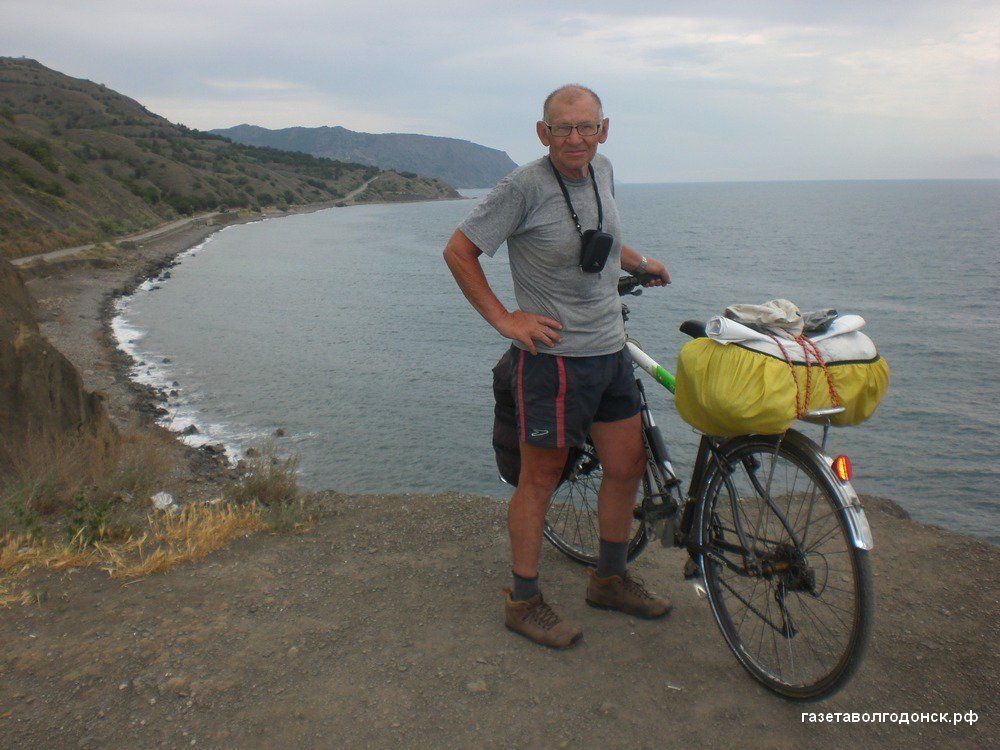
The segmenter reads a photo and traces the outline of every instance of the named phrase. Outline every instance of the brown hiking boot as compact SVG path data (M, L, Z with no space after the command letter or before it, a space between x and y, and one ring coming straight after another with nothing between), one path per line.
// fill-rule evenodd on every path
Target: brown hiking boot
M616 575L600 579L592 569L588 569L589 582L585 599L589 605L597 608L617 610L646 619L653 619L665 616L670 612L672 606L669 600L649 591L641 579L628 573L623 577Z
M510 588L503 590L505 598L505 624L507 628L537 643L554 648L568 648L577 642L582 636L582 630L574 624L564 620L545 602L540 594L527 601L512 601Z

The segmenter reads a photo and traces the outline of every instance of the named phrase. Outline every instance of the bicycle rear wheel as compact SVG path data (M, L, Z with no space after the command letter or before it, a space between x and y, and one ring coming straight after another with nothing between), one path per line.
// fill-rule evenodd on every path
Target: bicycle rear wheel
M599 551L599 533L597 509L598 492L603 474L594 446L588 441L587 445L580 449L571 471L552 495L547 511L543 531L544 537L559 550L572 559L586 565L596 565ZM647 544L646 525L640 521L635 523L628 550L628 560L633 560ZM642 485L644 495L648 493L648 480L644 475Z
M868 551L856 548L830 479L810 451L801 448L805 439L796 433L795 439L760 436L740 437L722 447L724 462L713 461L704 479L700 523L703 575L713 615L731 651L752 676L773 691L792 699L810 700L828 696L843 686L859 665L870 636L873 614L873 596Z

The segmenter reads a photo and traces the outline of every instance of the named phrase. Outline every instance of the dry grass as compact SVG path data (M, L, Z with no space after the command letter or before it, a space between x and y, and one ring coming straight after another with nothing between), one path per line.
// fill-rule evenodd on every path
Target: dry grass
M142 518L132 500L145 502L169 471L170 461L164 438L154 431L133 429L115 440L58 437L28 441L15 456L8 445L0 445L0 461L6 461L7 474L0 476L0 607L31 603L40 599L24 587L29 571L99 567L115 580L134 579L162 572L180 563L198 561L234 539L262 529L281 530L298 528L308 521L307 502L312 498L299 492L296 475L297 457L279 459L270 443L246 461L242 478L226 487L224 500L190 503L173 512L155 512ZM57 541L60 529L66 530L61 541Z
M29 591L21 588L20 581L31 568L41 568L58 571L71 568L88 567L98 563L99 559L93 550L84 549L67 542L57 544L49 543L43 538L27 534L14 535L9 533L0 538L0 607L7 607L18 604L26 605L37 601L37 597Z
M102 567L115 579L142 577L163 571L180 562L197 561L234 539L264 528L259 507L255 505L241 506L219 503L199 503L186 506L177 514L158 513L149 517L149 530L140 537L131 539L120 545L96 545L97 552L102 559Z
M108 432L100 434L36 434L16 442L0 439L0 530L18 530L13 517L45 516L72 509L82 495L89 499L106 501L112 505L144 496L160 487L170 468L170 454L165 448L167 438L155 431L135 427L118 435Z
M224 503L197 503L186 506L177 513L156 512L147 517L148 528L141 534L115 543L97 543L92 546L82 546L75 540L59 543L24 535L7 534L0 539L0 607L29 603L35 600L32 594L21 587L20 582L31 569L61 570L99 566L113 579L134 579L165 571L179 563L197 561L235 539L267 527L259 505L240 506Z
M282 505L293 503L300 498L297 480L298 456L283 458L278 455L274 441L270 439L251 449L243 462L244 472L240 480L229 485L225 493L228 498L244 502L254 502L263 506Z
M31 567L36 567L57 570L78 567L88 567L98 562L98 558L93 550L80 547L72 543L47 543L45 539L40 540L25 536L6 535L0 542L0 573L15 573Z
M0 608L9 608L16 605L26 606L32 603L36 600L32 593L28 591L21 590L12 582L6 581L0 578Z

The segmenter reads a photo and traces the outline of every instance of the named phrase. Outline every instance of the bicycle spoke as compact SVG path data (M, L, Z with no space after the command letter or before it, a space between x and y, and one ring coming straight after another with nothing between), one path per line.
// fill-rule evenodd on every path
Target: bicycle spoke
M781 673L781 668L780 657L774 632L770 636L771 644L774 651L778 672ZM767 596L768 609L767 611L770 617L771 609L771 596ZM783 627L787 625L784 620L784 616L782 614L782 623ZM772 615L770 619L774 619Z
M839 525L835 525L821 537L809 547L803 549L803 553L807 554L813 551L823 541L824 541L840 530Z
M805 545L805 541L808 536L810 524L810 520L812 517L812 513L815 501L815 495L818 490L818 486L814 484L812 494L808 501L808 507L805 526L799 540L800 545ZM800 507L800 512L802 506L806 506L805 498L803 498L803 503ZM797 528L797 525L792 528Z
M831 655L836 656L837 652L832 648L829 642L823 634L822 630L826 629L827 633L831 632L819 619L805 604L802 597L795 592L799 603L803 612L817 625L816 634L823 642L828 651Z
M819 599L813 598L813 601L818 605L826 607L831 611L831 615L841 624L845 625L848 624L835 615L837 611L842 612L847 615L853 615L852 611L837 606ZM798 595L799 595L799 592L793 592Z

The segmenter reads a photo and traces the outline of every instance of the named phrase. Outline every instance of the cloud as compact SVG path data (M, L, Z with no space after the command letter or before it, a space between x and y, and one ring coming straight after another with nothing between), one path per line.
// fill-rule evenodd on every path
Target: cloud
M243 91L267 93L276 92L300 92L308 90L308 86L300 82L293 81L258 78L234 80L205 79L203 83L208 87L225 91Z
M568 80L591 84L602 94L614 126L607 146L623 179L694 179L722 175L752 177L784 170L789 177L895 176L901 166L929 173L980 155L1000 155L998 74L1000 67L1000 5L963 0L951 2L725 3L712 0L607 4L595 1L419 3L383 2L366 4L291 0L285 3L174 0L169 6L119 1L85 3L0 0L0 49L27 55L65 72L106 83L168 117L202 129L248 121L271 127L330 124L371 131L406 130L466 138L507 150L517 162L540 153L532 128L545 93Z

